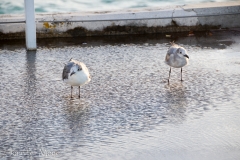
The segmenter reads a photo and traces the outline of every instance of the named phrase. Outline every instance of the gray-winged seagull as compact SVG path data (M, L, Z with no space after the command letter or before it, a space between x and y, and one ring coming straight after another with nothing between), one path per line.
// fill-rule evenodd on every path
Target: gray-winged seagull
M80 86L82 86L88 83L91 79L89 72L85 64L76 60L70 59L70 60L64 67L62 75L62 78L64 82L71 85L71 98L73 98L72 95L73 86L79 86L79 99L80 97Z
M182 78L182 67L183 67L188 64L189 57L187 53L186 49L185 49L182 47L178 45L173 42L171 42L171 45L167 52L165 59L165 63L170 66L170 68L168 82L169 83L171 71L171 67L177 68L181 68L181 81L183 81Z

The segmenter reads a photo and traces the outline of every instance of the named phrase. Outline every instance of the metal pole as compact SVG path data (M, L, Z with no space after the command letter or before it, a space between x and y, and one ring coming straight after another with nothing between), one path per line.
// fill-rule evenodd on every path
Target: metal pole
M34 0L24 0L25 6L25 16L26 20L25 31L26 44L27 50L36 50L37 46L36 48L36 30L35 15Z

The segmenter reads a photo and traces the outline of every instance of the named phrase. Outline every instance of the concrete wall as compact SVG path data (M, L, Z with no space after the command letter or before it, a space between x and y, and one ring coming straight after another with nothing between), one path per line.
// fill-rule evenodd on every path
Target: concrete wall
M240 27L240 2L229 2L227 3L208 3L193 5L188 5L168 7L160 8L162 7L151 8L131 9L118 11L71 13L38 14L36 14L37 38L54 37L66 37L89 36L111 35L134 34L157 33L191 31L202 31L212 29ZM25 19L24 15L0 15L0 39L23 38L25 37Z

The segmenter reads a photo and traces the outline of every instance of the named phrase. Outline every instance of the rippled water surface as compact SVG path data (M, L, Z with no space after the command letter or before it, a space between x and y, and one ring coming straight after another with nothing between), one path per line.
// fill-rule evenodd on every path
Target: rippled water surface
M174 0L167 0L169 1L163 0L92 0L88 1L84 0L49 0L45 1L41 0L34 0L35 4L35 12L37 13L50 12L72 12L93 11L111 10L126 9L131 8L152 7L159 7L175 5L181 5L197 3L216 2L225 2L240 1L238 0L180 0L182 1ZM1 0L0 3L0 14L24 14L24 0Z
M0 89L0 98L1 102L0 113L0 156L2 160L10 158L17 159L131 159L135 160L144 159L200 160L201 159L236 160L240 159L240 43L240 36L239 32L220 33L211 36L195 37L180 37L176 41L188 50L190 58L190 64L183 68L183 82L180 81L180 69L173 69L170 84L167 84L167 80L169 68L164 62L165 55L169 45L169 39L161 38L150 38L144 37L140 38L128 36L116 41L117 37L111 37L107 40L87 40L62 40L52 41L51 39L39 40L39 47L36 52L32 51L26 52L24 45L0 44L0 70L1 74ZM70 87L62 82L61 77L63 66L71 57L84 62L89 68L92 78L91 82L81 88L81 99L78 99L78 90L74 87L74 99L70 100Z

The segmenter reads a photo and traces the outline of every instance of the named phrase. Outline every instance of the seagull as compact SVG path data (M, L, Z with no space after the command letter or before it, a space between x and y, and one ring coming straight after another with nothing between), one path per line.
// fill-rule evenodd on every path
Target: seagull
M71 58L67 64L65 64L62 75L62 78L63 82L64 82L71 85L71 98L73 98L72 95L73 86L78 86L79 88L79 99L80 97L80 86L82 86L88 83L91 79L91 77L87 68L85 64L76 60L74 60Z
M167 52L165 59L165 63L170 66L169 76L168 81L168 85L169 83L171 71L171 67L177 68L181 68L181 81L183 81L182 78L182 67L183 67L188 64L189 57L187 53L186 49L185 49L182 47L178 45L173 42L171 42L171 45Z

